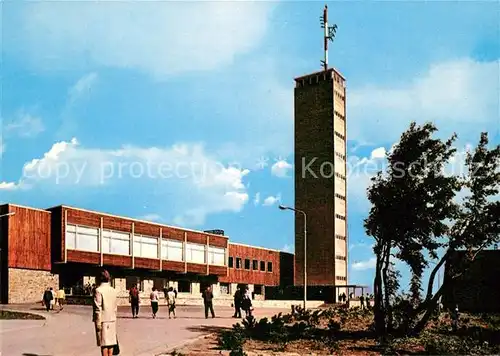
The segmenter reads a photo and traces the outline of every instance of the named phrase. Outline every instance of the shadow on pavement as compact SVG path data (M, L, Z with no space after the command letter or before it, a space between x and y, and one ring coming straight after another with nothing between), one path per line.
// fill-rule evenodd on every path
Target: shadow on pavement
M187 330L192 332L207 333L219 333L225 330L229 330L233 329L231 327L211 326L202 325L200 326L196 326L188 327Z

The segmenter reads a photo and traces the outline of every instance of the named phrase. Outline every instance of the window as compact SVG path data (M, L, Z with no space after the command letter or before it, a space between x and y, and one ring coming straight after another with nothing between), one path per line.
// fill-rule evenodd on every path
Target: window
M168 287L168 282L166 279L160 278L153 278L153 287L157 289L159 291L163 291L163 290L167 285Z
M258 270L259 266L258 265L258 260L253 260L252 265L252 270Z
M236 267L237 269L241 269L241 258L237 257L236 260Z
M191 282L189 281L178 281L178 292L181 293L191 293Z
M267 271L269 272L273 272L273 267L272 262L268 262L267 265Z
M342 235L337 234L335 235L337 239L344 240L345 242L346 238L346 237Z
M71 225L68 224L66 227L66 235L65 233L66 247L68 249L74 249L95 252L99 252L99 229L81 226Z
M102 245L103 253L106 253L122 255L130 255L130 234L128 233L121 232L109 230L102 230Z
M162 259L176 261L183 261L183 242L174 240L162 240L162 246L161 251Z
M260 271L265 271L265 263L264 261L260 261Z
M337 137L343 140L345 139L345 136L340 133L336 131L334 132Z
M230 284L228 283L220 283L220 293L223 294L230 294L230 286L229 288Z
M336 218L343 220L345 220L345 216L343 216L339 214L335 214Z
M136 257L153 258L159 258L158 253L158 237L153 237L141 235L134 235L134 254Z
M209 260L209 264L214 265L225 266L225 249L216 247L209 246L208 255Z
M336 259L346 261L346 257L345 256L337 255L336 254Z
M342 276L336 276L336 280L342 281L346 281L348 279L346 277Z
M186 246L186 258L187 262L197 263L202 264L206 263L205 256L205 245L191 243L187 243Z
M254 294L258 295L262 295L263 286L261 285L254 285Z
M233 268L233 257L229 257L228 262L228 264L229 268Z
M339 173L335 173L335 176L343 180L346 180L346 177L343 175Z
M250 270L250 261L249 259L245 259L245 266L244 266L246 270Z
M335 197L345 201L346 199L346 197L340 194L336 193L335 196Z
M74 225L66 225L66 229L65 240L66 249L75 249L76 247L76 226Z

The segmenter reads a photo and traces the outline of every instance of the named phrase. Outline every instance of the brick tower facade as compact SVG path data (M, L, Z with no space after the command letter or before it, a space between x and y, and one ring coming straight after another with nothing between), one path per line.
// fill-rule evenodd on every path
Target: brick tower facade
M338 286L347 284L347 190L346 161L346 99L345 78L333 68L327 70L296 78L295 97L295 208L302 210L307 214L307 286ZM295 219L295 285L303 286L304 256L304 222L302 214L296 212ZM342 287L336 294L346 292Z

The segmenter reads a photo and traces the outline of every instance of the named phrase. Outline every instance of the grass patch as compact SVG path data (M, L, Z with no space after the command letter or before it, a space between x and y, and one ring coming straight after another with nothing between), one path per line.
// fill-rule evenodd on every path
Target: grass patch
M0 320L44 320L46 319L42 316L35 314L20 312L1 310L0 313Z

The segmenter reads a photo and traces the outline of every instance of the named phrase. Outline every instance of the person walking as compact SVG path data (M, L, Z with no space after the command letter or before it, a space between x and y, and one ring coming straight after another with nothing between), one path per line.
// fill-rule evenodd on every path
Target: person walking
M51 286L50 291L52 294L52 298L50 302L51 309L54 310L54 308L56 301L57 296L55 291Z
M207 286L205 290L202 294L202 296L204 303L205 314L205 318L208 318L208 311L210 310L212 318L215 318L215 315L213 307L213 294L210 286Z
M234 305L235 311L233 317L234 318L241 318L242 296L241 285L240 287L238 284L237 289L234 295Z
M96 279L100 286L95 289L93 301L93 321L95 324L97 346L101 347L101 355L104 356L119 355L119 350L117 334L117 292L110 284L111 277L107 270L103 270Z
M151 292L150 296L152 311L153 319L155 319L159 308L159 296L158 292L156 288L153 288L152 292Z
M247 317L252 315L252 304L250 291L249 290L247 285L243 294L242 303L242 308L245 312L246 316Z
M58 310L63 310L65 302L65 293L64 288L60 288L57 292L57 299L59 306L60 309Z
M140 302L139 291L136 284L130 289L129 294L129 300L131 305L132 313L133 318L138 318L139 308L139 300Z
M359 298L360 302L361 309L365 309L365 298L363 294L361 294Z
M173 287L170 287L166 295L168 308L168 313L169 319L171 318L171 314L172 312L175 320L176 317L175 309L176 307L176 295L174 291Z
M46 309L47 312L49 312L51 308L51 302L53 299L53 295L50 289L51 288L47 288L44 293L43 298L44 305Z

